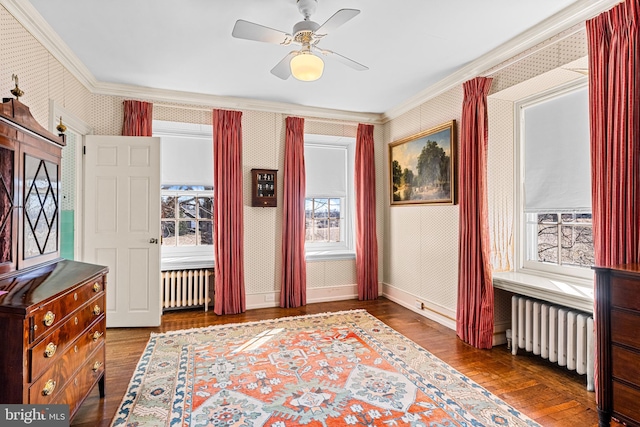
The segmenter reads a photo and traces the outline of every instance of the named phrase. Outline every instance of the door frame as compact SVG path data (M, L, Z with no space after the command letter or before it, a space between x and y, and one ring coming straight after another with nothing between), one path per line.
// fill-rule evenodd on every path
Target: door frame
M72 113L55 100L49 99L49 130L56 135L59 133L56 128L59 123L61 117L64 125L71 131L80 136L79 141L77 141L74 159L76 172L75 181L74 225L74 258L78 261L83 261L84 223L84 210L83 206L84 194L84 158L83 151L85 143L85 135L92 135L94 131L92 127Z

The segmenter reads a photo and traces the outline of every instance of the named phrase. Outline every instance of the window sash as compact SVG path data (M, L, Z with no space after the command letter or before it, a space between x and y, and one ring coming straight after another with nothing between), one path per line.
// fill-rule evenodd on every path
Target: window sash
M161 210L162 240L163 248L175 247L182 248L201 246L212 246L213 242L212 237L213 218L212 205L213 191L179 190L161 190L161 197L163 206ZM181 203L189 200L193 199L192 209L181 210ZM173 207L163 204L168 197L172 201ZM209 239L211 243L202 242Z
M526 218L526 235L527 243L526 260L530 262L547 263L554 265L589 268L593 265L593 246L591 213L578 213L583 218L576 218L576 214L567 214L553 213L545 220L539 220L539 214L527 213ZM546 260L541 258L541 251L545 253Z
M311 198L307 197L305 201L305 245L311 245L315 246L319 245L345 247L345 224L346 224L344 212L346 198L328 197L323 197ZM327 216L316 216L317 210L316 208L317 204L322 203L321 200L327 200L326 204L327 208ZM328 239L316 240L314 236L321 234L317 229L325 230L328 235ZM339 212L339 217L331 216L332 203L338 204ZM331 231L337 229L337 233Z

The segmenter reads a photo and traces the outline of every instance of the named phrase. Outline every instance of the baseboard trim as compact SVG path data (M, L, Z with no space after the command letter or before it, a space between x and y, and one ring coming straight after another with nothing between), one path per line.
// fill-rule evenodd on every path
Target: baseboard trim
M503 345L507 343L506 334L506 330L511 327L510 321L504 321L502 322L494 323L493 346Z
M443 325L453 330L456 330L455 311L449 309L418 296L402 290L383 282L383 295L390 300L399 304L427 318ZM415 306L416 301L422 303L422 310Z
M345 300L358 298L357 284L307 289L307 304ZM256 293L246 295L246 306L247 310L252 309L275 307L279 307L280 295L280 291Z

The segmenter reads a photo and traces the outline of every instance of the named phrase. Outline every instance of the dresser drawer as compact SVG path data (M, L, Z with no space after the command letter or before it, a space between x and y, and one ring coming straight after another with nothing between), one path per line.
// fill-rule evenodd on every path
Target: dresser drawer
M614 378L623 380L629 383L632 383L640 388L640 352L636 352L614 345L612 348L612 371Z
M69 380L66 386L60 392L52 403L57 404L68 404L70 417L72 417L84 399L104 373L105 351L104 344L101 343L99 347L85 362L76 373L74 377Z
M615 276L611 278L611 305L614 307L626 308L640 311L640 286L637 279Z
M104 339L99 339L93 342L93 336L87 332L74 341L67 349L39 378L34 381L29 389L29 403L34 404L42 403L45 404L52 403L59 392L63 389L73 376L76 370L87 361L87 357L97 348L104 348ZM104 363L103 359L100 363Z
M637 403L640 402L640 389L637 389L618 382L614 380L613 383L613 412L621 414L628 418L631 418L640 424L640 405Z
M640 313L636 313L628 311L613 309L611 312L611 342L616 343L623 344L640 350L640 334L636 333L640 324Z
M103 293L87 303L77 311L72 314L62 325L51 334L34 346L29 352L31 364L30 377L31 382L39 376L55 360L63 353L71 342L78 338L78 335L91 326L89 330L85 335L96 339L96 341L102 341L105 330L103 321L104 317L105 298ZM97 305L100 309L100 314L95 315Z
M74 311L98 294L103 293L104 289L104 285L103 281L105 276L100 276L52 301L39 307L30 316L30 332L29 342L35 342L41 337L55 329L63 320L66 315Z

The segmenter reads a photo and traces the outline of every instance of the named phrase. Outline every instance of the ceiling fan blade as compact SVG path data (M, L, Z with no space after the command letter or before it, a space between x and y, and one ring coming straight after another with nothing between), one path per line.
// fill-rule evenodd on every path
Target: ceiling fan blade
M333 57L340 62L358 71L364 71L370 69L362 64L361 64L342 55L329 50L317 49L324 55Z
M287 45L291 42L292 38L290 34L251 22L243 20L237 20L232 31L232 36L238 38L256 41L278 44Z
M300 53L297 51L292 51L281 60L271 71L271 73L280 78L284 80L288 79L291 75L290 62L292 58Z
M316 34L321 35L325 35L329 33L342 25L360 13L360 10L352 9L341 9L333 15L323 24L315 31Z

